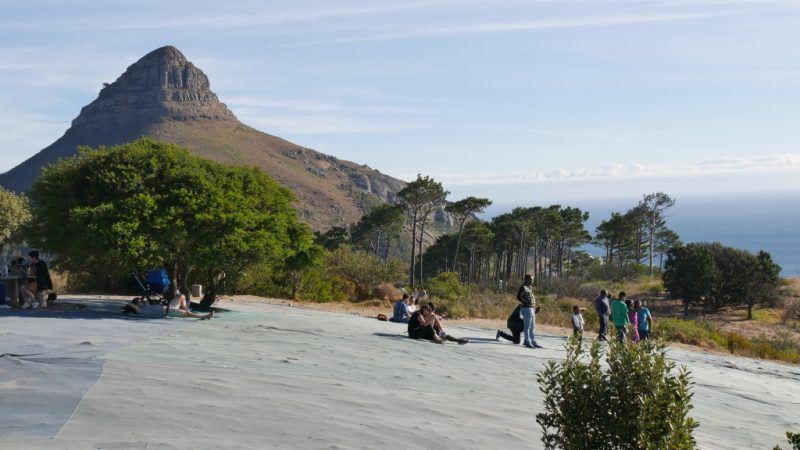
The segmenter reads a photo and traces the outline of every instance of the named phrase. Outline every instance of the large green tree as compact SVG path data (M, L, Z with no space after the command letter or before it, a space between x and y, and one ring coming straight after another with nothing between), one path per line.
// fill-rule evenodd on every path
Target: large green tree
M297 271L299 265L317 258L310 229L299 221L291 206L292 194L259 169L227 166L200 158L175 145L144 138L128 144L95 150L84 148L75 156L45 169L31 191L34 217L31 233L34 243L58 255L58 263L69 271L101 273L111 277L163 264L168 267L174 281L173 290L179 286L185 289L190 281L213 283L224 275L233 280L252 264L266 264L275 268L276 273L285 269Z
M23 228L31 219L31 213L29 208L28 199L22 194L18 195L5 189L0 186L0 251L4 246L21 239L20 233Z
M746 305L748 318L751 319L753 306L757 303L771 300L776 293L779 286L780 267L773 262L769 254L762 251L755 255L743 250L723 246L718 243L691 243L687 245L675 247L669 250L663 278L665 287L673 297L683 299L685 314L691 304L702 304L705 309L714 311L724 306Z

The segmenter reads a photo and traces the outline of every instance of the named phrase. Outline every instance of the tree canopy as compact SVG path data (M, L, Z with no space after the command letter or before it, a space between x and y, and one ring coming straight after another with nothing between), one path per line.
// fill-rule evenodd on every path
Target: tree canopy
M0 250L6 245L20 240L20 233L22 229L31 219L31 213L29 208L28 199L22 194L18 195L5 189L0 186Z
M752 318L752 309L754 304L768 300L774 295L779 285L780 266L774 263L768 253L762 251L755 255L743 250L723 246L718 243L692 243L685 246L674 247L669 252L663 275L664 285L673 297L682 299L685 313L691 305L701 305L704 309L713 311L725 306L746 305L748 309L748 319Z
M68 270L118 276L166 263L182 286L186 287L188 280L210 282L222 272L233 278L250 264L267 263L280 271L289 262L293 265L312 260L314 256L302 257L303 252L315 253L312 234L308 227L300 222L291 206L292 194L259 169L225 166L193 155L187 150L171 144L144 138L125 145L94 150L83 147L77 155L46 168L32 188L34 221L30 231L34 243L58 255L58 263Z

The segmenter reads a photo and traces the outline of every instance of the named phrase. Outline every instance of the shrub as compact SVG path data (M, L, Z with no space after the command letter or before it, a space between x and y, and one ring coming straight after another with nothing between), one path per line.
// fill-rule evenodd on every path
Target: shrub
M326 275L322 269L317 267L304 271L301 277L300 288L297 296L299 299L312 301L321 303L348 300L348 296L335 281Z
M374 298L386 301L391 301L399 299L402 297L402 291L390 283L383 282L374 288L372 294Z
M788 441L791 446L792 444L791 450L800 450L800 433L787 432L786 435ZM777 444L772 450L782 450L782 448Z
M458 273L450 272L442 272L436 276L427 280L426 287L426 291L430 296L441 299L456 300L463 297L467 294L468 289L459 279Z
M387 268L381 260L375 256L361 251L356 251L347 246L342 246L325 254L324 261L325 268L329 274L345 280L355 287L355 300L361 300L369 298L375 288L379 283L387 281L391 282L404 277L406 273L394 273L397 264L389 264ZM350 289L342 289L344 293Z
M791 320L800 320L800 300L793 299L786 302L785 309L783 314L781 318L782 323L785 324Z
M607 366L602 363L601 347L596 340L589 348L588 355L577 339L571 339L567 342L565 359L561 362L550 361L537 376L540 389L545 395L544 411L535 417L543 432L542 440L546 449L689 449L695 447L693 431L699 424L687 414L692 409L689 372L684 366L676 370L675 363L667 360L664 341L645 340L637 346L615 342L610 343L606 358Z

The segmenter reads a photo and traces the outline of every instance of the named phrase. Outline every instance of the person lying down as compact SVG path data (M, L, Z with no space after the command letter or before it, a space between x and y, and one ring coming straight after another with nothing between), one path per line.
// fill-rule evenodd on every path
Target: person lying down
M137 298L125 305L124 313L131 313L151 317L185 317L206 320L210 319L214 317L213 311L205 315L194 314L188 308L185 295L181 294L171 300L168 307L162 304L148 304L147 302Z

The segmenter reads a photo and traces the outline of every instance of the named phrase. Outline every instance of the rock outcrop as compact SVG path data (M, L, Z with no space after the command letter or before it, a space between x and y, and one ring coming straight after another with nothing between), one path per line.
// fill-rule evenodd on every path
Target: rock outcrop
M166 46L149 53L128 68L115 82L104 86L96 100L82 108L80 115L72 123L72 127L103 128L141 123L152 123L167 119L182 121L207 119L212 120L236 120L234 115L217 97L210 89L210 84L206 75L185 58L179 50L171 46Z

